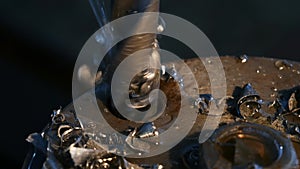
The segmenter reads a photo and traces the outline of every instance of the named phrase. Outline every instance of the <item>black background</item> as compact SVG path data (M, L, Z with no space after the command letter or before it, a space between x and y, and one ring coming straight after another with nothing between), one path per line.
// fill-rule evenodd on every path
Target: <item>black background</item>
M73 69L77 56L85 42L98 28L95 18L87 0L46 0L42 1L32 0L23 1L11 0L1 0L0 5L0 51L1 105L0 109L1 115L1 129L0 168L20 168L29 146L25 141L28 134L42 130L49 120L52 110L71 103L71 81ZM299 50L300 28L300 0L285 1L281 0L253 0L249 1L217 0L191 0L187 1L171 0L161 0L161 11L177 15L186 19L199 27L208 37L214 45L220 55L238 55L246 53L250 55L300 60ZM181 57L189 57L185 50L178 48L175 42L170 42L162 39L161 47L172 50Z

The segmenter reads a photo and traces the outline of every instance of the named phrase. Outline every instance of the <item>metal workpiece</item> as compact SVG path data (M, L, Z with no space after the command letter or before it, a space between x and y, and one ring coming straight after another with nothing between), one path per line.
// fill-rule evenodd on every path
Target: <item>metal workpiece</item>
M191 90L200 94L201 102L213 104L226 101L226 106L221 115L218 128L207 141L200 145L198 139L206 120L213 115L205 113L198 113L199 109L195 104L196 98L191 99L189 106L194 107L193 112L183 112L186 117L194 114L196 118L192 121L185 121L175 122L179 115L181 97L180 92L181 88L179 82L172 78L168 80L161 78L160 83L160 88L166 95L167 103L164 112L153 122L142 124L115 116L104 102L103 98L97 97L97 104L109 126L115 129L115 133L106 132L105 126L95 120L92 122L82 117L77 117L72 103L63 109L53 113L51 122L37 140L43 140L40 144L30 141L34 146L39 149L39 153L44 155L45 159L40 159L40 164L49 166L54 164L60 168L69 168L74 167L76 162L78 168L85 168L82 166L95 166L102 162L115 161L120 158L136 168L198 168L202 166L220 168L225 168L233 165L243 168L251 167L258 168L270 168L276 164L276 168L299 168L296 162L299 161L300 155L299 118L299 89L300 63L289 61L294 66L290 68L278 69L274 63L279 59L274 59L249 56L248 62L243 63L231 56L220 57L226 76L226 84L220 84L219 88L226 87L226 95L234 97L234 101L212 97L211 92L210 79L202 61L198 58L188 59L184 62L192 71L199 87ZM180 131L183 126L193 124L192 128L182 141L166 152L151 157L139 158L120 157L116 155L110 156L114 149L109 149L111 145L121 147L125 145L134 152L143 154L155 147L169 141L168 139L158 139L170 128ZM239 99L246 105L247 101L257 101L262 100L260 111L265 113L261 117L243 119L235 115L236 109L227 109L237 105ZM182 74L180 70L183 63L169 63L175 66L178 76L184 79L191 74ZM77 156L76 152L85 152L81 154L88 154L89 158ZM136 140L141 137L155 142L142 142ZM126 134L124 139L116 137L116 133ZM184 87L190 86L189 81L184 81ZM109 154L102 157L94 153L100 153ZM98 143L106 143L107 147L101 147ZM241 88L238 93L233 92L237 87ZM31 158L35 163L38 158ZM102 93L96 90L97 96ZM46 145L47 149L40 147L46 147L38 145ZM210 60L210 56L204 60ZM243 91L242 86L246 86ZM93 149L92 153L89 149Z

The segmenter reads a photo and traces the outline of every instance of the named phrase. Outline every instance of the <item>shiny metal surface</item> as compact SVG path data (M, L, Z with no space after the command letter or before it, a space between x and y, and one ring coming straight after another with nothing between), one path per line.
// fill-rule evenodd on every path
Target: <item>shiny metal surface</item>
M220 84L220 87L226 87L228 96L234 96L233 101L227 98L227 108L221 118L220 125L231 124L237 122L245 122L258 124L273 128L277 131L282 133L288 137L293 141L294 148L296 152L298 161L300 158L300 141L297 135L288 134L281 118L275 119L269 118L275 116L277 112L275 108L269 105L276 99L278 94L282 91L293 88L299 85L300 75L300 63L289 61L294 66L281 69L275 64L278 59L273 59L250 56L246 63L241 62L238 58L230 56L223 56L221 59L226 75L226 84ZM146 165L161 166L165 168L192 168L200 164L194 163L199 157L195 154L198 145L198 137L205 121L208 115L199 113L197 118L193 127L189 134L180 143L170 150L162 154L153 157L145 158L125 158L129 163L140 166ZM171 79L167 81L161 79L160 86L161 90L165 92L168 100L167 106L165 112L157 119L153 123L158 131L164 130L170 127L172 123L177 117L180 105L180 96L179 92L180 86L176 81ZM256 118L244 119L237 116L234 108L240 95L236 94L237 88L240 88L249 83L251 83L262 100L261 110L264 111L262 115ZM210 94L210 83L203 64L200 60L195 58L184 61L194 73L199 86L198 90L200 94ZM142 129L141 124L136 123L115 116L99 98L98 103L99 108L104 110L103 115L109 124L115 129L120 132L128 131L128 128L136 127ZM59 112L64 114L65 121L75 123L74 130L79 124L75 117L73 105L71 104ZM51 145L59 147L60 139L53 139ZM300 116L292 116L293 122L298 125ZM180 63L173 63L176 68L180 69ZM208 57L204 59L209 63L211 58ZM48 134L56 134L54 130ZM278 156L275 155L269 158L273 159ZM73 132L66 130L67 134ZM246 137L247 133L241 133ZM255 141L257 147L259 141ZM90 131L93 128L91 123ZM84 133L88 129L83 129ZM205 152L200 150L199 153ZM198 113L196 109L194 113ZM286 116L286 119L291 118ZM190 85L186 83L183 85Z
M226 86L228 96L240 97L235 95L235 89L238 87L242 87L250 82L265 103L270 102L276 99L276 91L292 88L299 85L300 75L300 63L289 61L294 66L289 68L280 69L275 65L276 59L253 57L250 56L246 63L241 62L238 58L230 56L222 56L221 60L223 64L226 76L227 84L221 84L220 87ZM127 159L132 162L139 164L147 163L160 164L167 168L184 168L182 157L184 153L191 145L196 144L200 132L207 116L204 114L199 114L195 124L190 133L184 140L171 150L158 156L144 159ZM178 102L180 101L179 86L174 80L166 82L161 80L161 88L166 94L168 101L168 105L165 112L161 117L154 121L154 123L158 129L167 129L176 118L178 112L179 106ZM200 94L205 94L210 93L210 83L206 72L202 62L198 59L188 59L185 63L189 66L194 73L199 86L198 90ZM137 126L139 125L127 120L118 118L108 111L105 111L104 115L110 125L119 131L124 131L130 126ZM284 128L281 123L276 122L270 123L267 118L262 117L258 120L256 119L250 120L247 122L262 124L274 128L279 131L285 133ZM231 114L231 107L230 101L227 106L228 110L225 110L220 123L232 123L238 121L242 121L242 119ZM298 138L292 137L295 148L299 158L300 152ZM276 110L263 105L261 109L267 113L271 114L275 114ZM99 99L98 105L103 108L105 107ZM176 67L180 69L180 65L178 63L174 63ZM210 56L204 59L208 62L210 61ZM64 110L69 111L73 108L69 107Z

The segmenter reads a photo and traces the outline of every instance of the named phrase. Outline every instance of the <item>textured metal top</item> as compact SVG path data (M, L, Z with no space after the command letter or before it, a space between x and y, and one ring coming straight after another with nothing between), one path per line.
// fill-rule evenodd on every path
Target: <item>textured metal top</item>
M279 64L278 59L274 59L258 57L250 57L246 62L236 57L228 56L219 57L223 64L226 76L226 84L221 84L220 87L226 86L228 96L235 96L235 91L237 87L241 87L250 82L257 93L265 103L274 101L276 98L276 93L281 90L290 89L300 84L300 63L289 61L285 61ZM128 161L139 164L147 163L148 164L161 164L167 168L183 168L183 155L192 144L197 144L198 138L204 122L207 117L205 114L199 114L193 127L188 136L178 144L178 145L167 152L157 156L143 159L128 159ZM163 115L153 122L158 129L165 129L169 127L176 118L180 105L179 85L173 80L167 82L163 81L161 83L161 88L166 94L168 101L166 110ZM210 82L204 66L200 59L195 58L186 60L185 62L193 72L199 85L198 89L200 94L210 94ZM129 127L139 126L140 125L117 117L108 111L104 111L105 118L109 123L110 125L120 132L125 130ZM231 123L235 121L240 121L241 119L230 114L225 109L221 122L224 123ZM251 122L263 124L284 132L284 129L282 125L275 122L273 123L268 123L267 119L259 121L249 121ZM300 159L300 144L296 143L297 139L293 137L295 149ZM262 109L267 113L274 114L277 110L263 106ZM74 111L72 104L64 109L64 111ZM100 108L105 109L105 107L99 99L98 104ZM206 64L210 64L210 56L205 59ZM180 66L175 63L176 67L180 69ZM228 104L229 108L232 105Z

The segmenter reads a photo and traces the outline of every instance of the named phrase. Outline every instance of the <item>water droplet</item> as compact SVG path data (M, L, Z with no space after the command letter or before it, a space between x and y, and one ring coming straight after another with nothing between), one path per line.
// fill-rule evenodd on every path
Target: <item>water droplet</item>
M213 62L211 60L207 60L207 63L210 64Z
M263 73L263 76L266 77L266 73Z
M248 56L245 54L238 56L238 60L239 59L241 63L246 63L248 60Z
M107 135L100 132L99 135L101 137L106 138L107 136Z
M290 68L294 66L285 60L279 60L275 62L275 67L279 69L277 70L282 70L286 68Z
M298 69L297 74L300 74L300 71Z
M95 38L95 39L98 43L103 44L105 43L105 40L102 34L101 35L100 33L96 35Z
M159 24L157 28L157 30L160 34L161 33L166 29L166 23L162 17L159 17L159 23L157 24Z
M259 74L260 72L259 68L258 70L257 68L256 73Z
M279 70L283 70L285 66L283 65L282 61L277 61L276 60L275 65L278 69Z
M158 41L155 39L155 41L153 42L153 48L156 50L157 48L159 48L159 44L158 44ZM157 53L155 53L154 52L152 53L153 56L157 56ZM154 54L154 55L153 54Z
M177 131L179 128L178 124L175 124L174 127Z
M161 65L161 75L165 75L166 73L166 66L165 65Z
M163 165L159 164L157 168L158 169L163 169L164 168Z
M96 128L96 124L94 122L90 122L87 124L87 128L91 128L92 129Z
M197 72L199 70L196 68L194 68L194 72Z
M279 74L278 77L280 79L284 78L283 77L283 75Z
M143 155L141 154L143 153L138 153L139 156Z
M95 81L98 82L101 80L102 75L102 71L98 71L95 78ZM91 102L93 102L93 99L91 99Z
M273 85L276 83L273 81L270 83Z
M164 26L160 24L159 26L158 24L157 31L160 33L164 31Z
M262 66L258 66L259 69L262 69Z
M275 92L277 92L279 90L275 87L270 88Z

